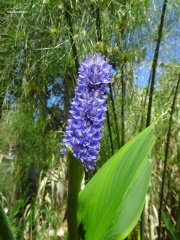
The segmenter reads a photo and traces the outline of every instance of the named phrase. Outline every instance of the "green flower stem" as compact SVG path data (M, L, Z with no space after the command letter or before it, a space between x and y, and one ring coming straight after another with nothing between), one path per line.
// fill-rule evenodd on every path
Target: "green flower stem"
M68 190L67 209L67 216L68 228L69 240L77 240L79 239L78 235L77 224L77 210L78 196L80 189L81 184L83 177L84 172L83 167L81 163L78 159L74 158L72 154L68 148L69 171L69 177Z
M0 203L0 239L5 240L15 240L15 239L12 232L8 219L6 215L2 206L1 201Z

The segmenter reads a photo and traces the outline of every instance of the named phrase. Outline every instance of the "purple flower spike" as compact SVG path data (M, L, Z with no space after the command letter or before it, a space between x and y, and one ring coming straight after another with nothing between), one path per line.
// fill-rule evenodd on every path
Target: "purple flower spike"
M74 156L82 162L86 170L94 170L98 156L100 148L100 143L103 125L103 121L105 117L106 105L106 97L105 93L108 88L108 83L110 83L110 71L111 67L100 53L95 55L88 57L81 65L79 69L79 74L75 93L75 97L73 98L70 113L69 124L66 129L63 141L63 149L61 150L61 154L66 154L66 145L68 145L72 150Z

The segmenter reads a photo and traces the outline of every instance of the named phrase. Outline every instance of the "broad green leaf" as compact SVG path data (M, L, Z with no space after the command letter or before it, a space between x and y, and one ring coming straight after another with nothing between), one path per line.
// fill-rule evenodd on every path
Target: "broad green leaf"
M152 166L147 157L151 150L155 141L155 137L152 131L155 124L153 124L135 137L130 141L108 160L89 182L84 189L80 192L78 202L78 221L79 225L83 225L83 229L85 232L85 239L88 240L120 240L125 238L132 230L135 226L139 218L143 208L150 178Z
M167 216L164 211L163 213L162 211L162 217L165 224L173 239L174 240L178 240L179 239L177 230L176 229L173 225L171 221Z

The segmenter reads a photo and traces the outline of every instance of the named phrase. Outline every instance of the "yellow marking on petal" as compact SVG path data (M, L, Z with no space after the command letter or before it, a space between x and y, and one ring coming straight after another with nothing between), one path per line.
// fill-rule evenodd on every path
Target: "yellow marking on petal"
M95 97L96 97L100 94L98 92L95 92Z

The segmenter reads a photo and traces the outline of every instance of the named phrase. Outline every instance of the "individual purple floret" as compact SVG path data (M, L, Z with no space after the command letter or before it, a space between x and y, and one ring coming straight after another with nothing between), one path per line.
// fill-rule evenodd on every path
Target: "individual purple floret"
M108 84L110 81L110 71L111 67L100 53L95 55L88 57L81 65L79 69L79 75L77 81L77 86L75 92L75 97L73 98L70 113L69 123L66 129L63 141L63 150L61 150L61 154L66 154L66 145L68 145L72 150L74 156L82 162L86 170L93 170L95 166L100 148L100 143L103 125L103 121L105 117L106 105L106 97L105 93L108 88Z

